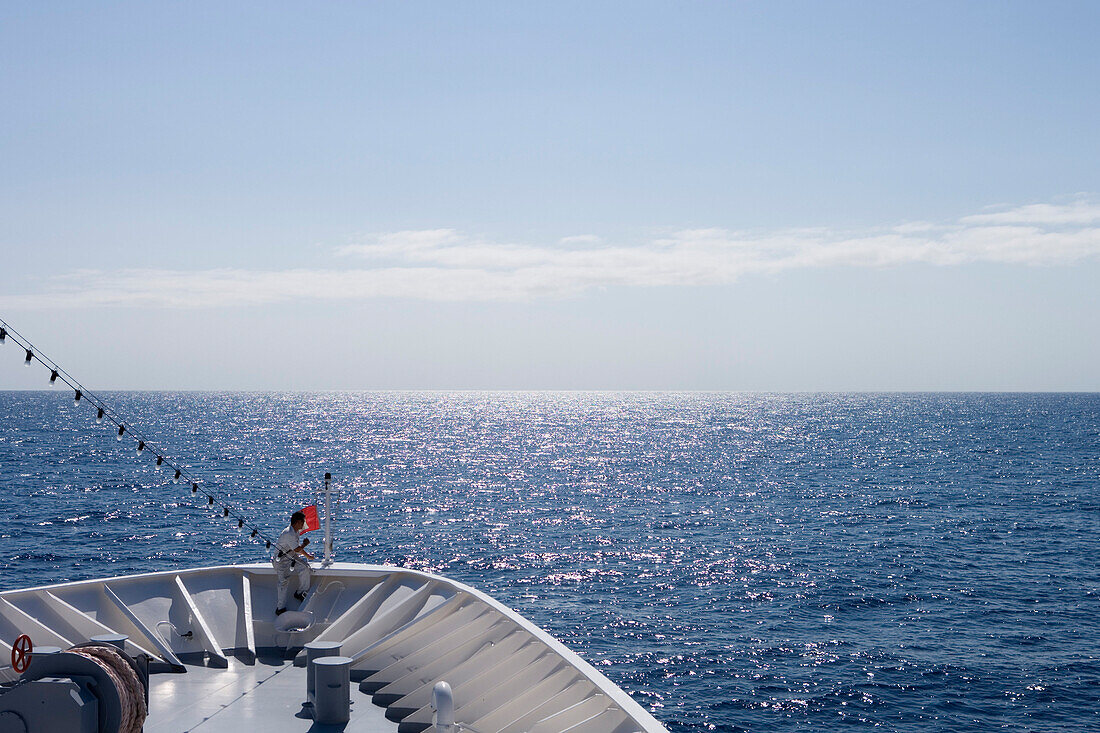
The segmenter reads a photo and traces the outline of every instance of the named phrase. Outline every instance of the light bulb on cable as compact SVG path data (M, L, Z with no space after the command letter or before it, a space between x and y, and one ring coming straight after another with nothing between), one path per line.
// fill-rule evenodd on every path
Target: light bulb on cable
M33 352L29 349L27 349L25 359L25 366L29 367L34 356Z
M116 440L121 441L126 429L124 425L120 425L116 438Z
M7 333L6 329L4 328L0 328L0 344L4 343L6 339Z
M97 424L102 423L105 415L105 412L103 408L99 408L97 412L96 421Z
M77 389L74 394L74 406L79 406L82 396L81 390Z
M155 468L158 472L163 463L163 457L159 455L158 454L157 459L154 468Z
M140 456L143 452L145 448L145 444L143 440L139 440L139 442L137 446L137 454Z

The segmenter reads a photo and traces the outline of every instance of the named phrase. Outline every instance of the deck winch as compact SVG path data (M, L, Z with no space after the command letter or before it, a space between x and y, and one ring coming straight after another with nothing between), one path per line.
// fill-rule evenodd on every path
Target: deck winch
M99 733L118 731L122 733L140 733L147 714L148 686L148 660L131 658L121 647L125 636L75 646L65 651L44 646L29 655L29 665L17 681L7 688L0 688L0 729L5 733Z

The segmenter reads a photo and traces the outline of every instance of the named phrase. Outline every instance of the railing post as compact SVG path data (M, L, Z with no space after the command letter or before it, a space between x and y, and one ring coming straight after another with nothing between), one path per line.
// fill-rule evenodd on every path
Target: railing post
M328 567L332 565L334 559L333 555L331 521L331 505L330 501L331 489L331 474L326 472L324 478L324 492L325 520L324 559L322 563L322 567Z

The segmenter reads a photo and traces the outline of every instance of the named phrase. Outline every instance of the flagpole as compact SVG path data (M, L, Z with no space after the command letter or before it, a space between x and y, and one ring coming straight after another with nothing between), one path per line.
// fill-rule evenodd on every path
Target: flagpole
M331 513L330 498L331 490L330 486L331 478L331 474L326 472L324 478L325 516L325 538L324 542L325 558L321 567L327 567L333 564L333 555L331 525Z

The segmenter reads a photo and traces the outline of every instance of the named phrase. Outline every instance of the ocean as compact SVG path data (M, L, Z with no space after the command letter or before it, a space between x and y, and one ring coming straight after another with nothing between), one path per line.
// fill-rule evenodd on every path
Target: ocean
M392 392L368 393L104 393L106 401L202 483L198 495L155 470L152 450L138 456L128 435L118 442L114 425L95 425L94 408L57 392L0 392L0 589L182 567L266 560L268 551L237 526L237 514L275 536L292 510L314 502L326 470L339 490L335 546L339 560L392 564L436 572L481 588L544 627L630 693L672 731L1049 731L1100 730L1100 394L817 394Z

